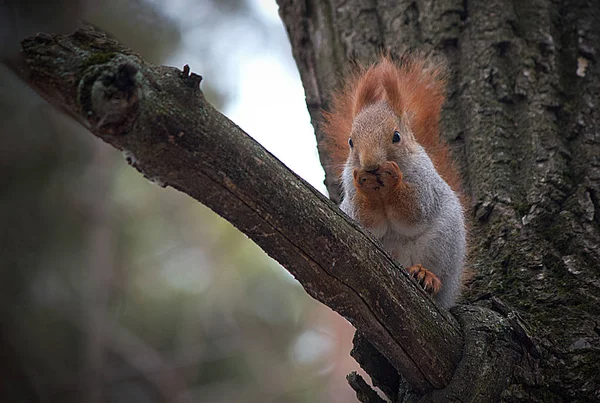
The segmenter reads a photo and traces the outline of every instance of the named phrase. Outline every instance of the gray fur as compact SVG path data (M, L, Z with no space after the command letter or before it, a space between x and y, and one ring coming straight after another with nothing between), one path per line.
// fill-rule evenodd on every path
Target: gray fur
M413 185L417 191L418 207L425 218L415 226L389 220L379 227L368 229L398 261L402 266L409 267L419 264L436 274L442 282L442 289L435 297L439 304L446 308L453 306L458 295L466 251L466 235L463 210L457 195L439 175L423 148L419 146L418 151L409 158L397 162L403 175L403 180ZM343 199L340 208L351 217L357 219L353 202L356 192L353 181L353 167L347 164L342 175Z

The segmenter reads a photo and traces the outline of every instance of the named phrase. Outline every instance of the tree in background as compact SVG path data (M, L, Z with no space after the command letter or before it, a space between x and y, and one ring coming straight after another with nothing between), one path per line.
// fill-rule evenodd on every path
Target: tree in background
M531 355L492 396L499 401L588 402L600 400L600 372L597 359L600 355L600 300L600 206L598 197L600 190L600 137L599 133L600 65L598 61L600 38L600 3L576 1L553 2L541 0L523 2L409 1L337 1L305 2L278 0L305 88L308 105L318 138L321 134L319 112L330 105L329 93L340 84L340 74L352 61L372 62L382 50L397 55L411 49L445 58L451 74L442 121L443 131L462 167L463 178L472 203L470 264L474 276L463 297L470 304L486 304L525 321L536 346ZM466 393L472 386L468 377L457 379L456 400L483 401ZM326 179L331 195L336 196L336 179L330 171ZM497 384L492 378L480 389L480 399ZM321 152L321 159L325 164L329 157ZM534 365L534 372L522 369Z

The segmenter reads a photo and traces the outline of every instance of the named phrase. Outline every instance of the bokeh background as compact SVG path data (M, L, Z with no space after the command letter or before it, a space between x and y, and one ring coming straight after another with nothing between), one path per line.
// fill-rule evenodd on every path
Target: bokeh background
M172 189L156 186L131 169L119 152L102 143L39 98L11 72L5 63L0 68L0 402L356 402L344 376L357 366L348 355L353 328L344 320L310 298L289 274L237 230L203 206ZM104 2L15 0L0 2L0 56L9 62L18 51L18 39L39 31L68 33L82 16L153 62L180 67L186 64L205 78L201 87L211 102L296 172L324 193L323 178L301 84L274 0L109 0Z

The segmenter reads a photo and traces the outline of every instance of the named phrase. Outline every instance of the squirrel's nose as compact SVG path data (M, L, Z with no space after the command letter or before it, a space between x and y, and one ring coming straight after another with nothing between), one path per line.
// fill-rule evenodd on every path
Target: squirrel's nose
M366 153L360 156L360 165L363 170L372 173L376 173L380 167L382 163L386 160L385 155L380 155L376 152L372 152L370 153Z
M363 170L370 173L375 173L379 170L380 164L376 163L370 163L368 164L364 164L363 166Z

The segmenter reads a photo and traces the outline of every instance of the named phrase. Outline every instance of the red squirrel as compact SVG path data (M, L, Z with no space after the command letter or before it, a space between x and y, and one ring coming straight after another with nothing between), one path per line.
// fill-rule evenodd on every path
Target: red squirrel
M367 229L382 242L384 247L445 308L453 306L459 291L466 251L466 234L463 208L461 204L459 175L452 162L448 145L440 138L439 122L445 89L442 67L420 58L405 58L399 65L387 57L382 57L377 64L360 70L348 80L342 90L334 94L331 111L324 113L324 131L326 136L319 146L331 157L335 174L341 176L342 196L341 209Z

